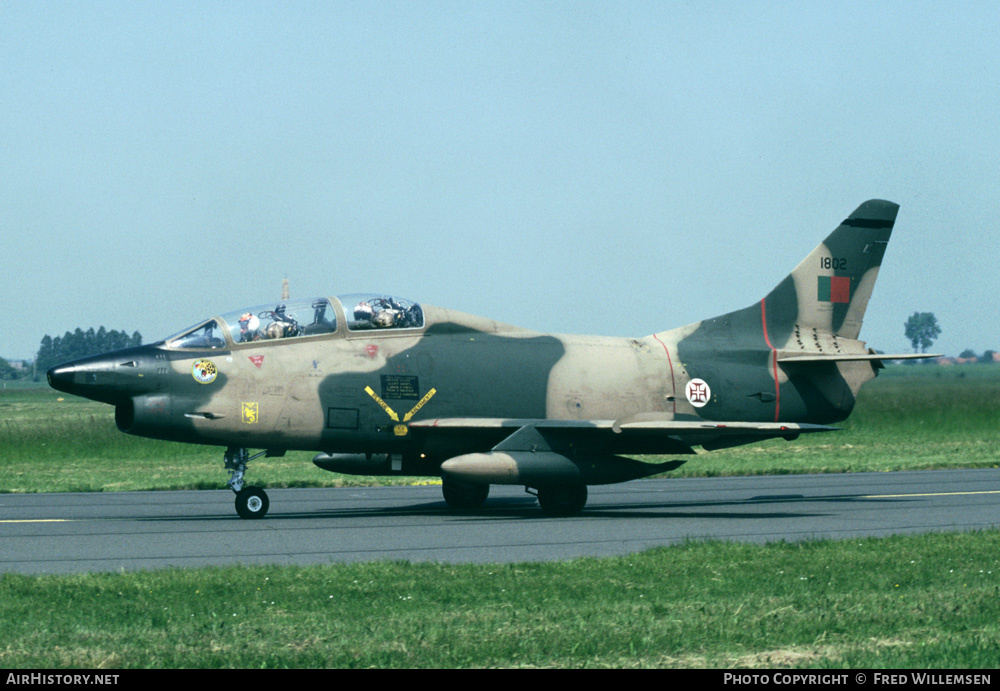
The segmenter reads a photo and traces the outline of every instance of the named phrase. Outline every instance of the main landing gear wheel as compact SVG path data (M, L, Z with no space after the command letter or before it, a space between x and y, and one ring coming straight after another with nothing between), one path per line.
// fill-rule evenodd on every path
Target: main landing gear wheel
M445 501L451 509L462 510L471 510L481 508L488 497L490 486L486 484L482 485L459 481L453 479L443 478L442 489Z
M244 519L262 519L266 514L269 507L269 500L267 494L262 488L254 486L245 487L236 494L235 504L236 510L239 516Z
M537 489L537 497L542 511L547 515L555 517L564 517L573 516L579 513L587 502L588 494L586 485L561 485L557 486L541 487Z

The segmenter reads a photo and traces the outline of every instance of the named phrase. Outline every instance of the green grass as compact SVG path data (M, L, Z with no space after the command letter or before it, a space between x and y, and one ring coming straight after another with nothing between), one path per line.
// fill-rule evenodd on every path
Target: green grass
M247 567L68 576L0 576L0 665L7 668L280 667L498 667L995 668L1000 635L1000 530L981 533L767 545L696 543L617 558L506 565L459 565L384 563L306 567Z
M996 467L1000 462L1000 415L1000 367L984 365L947 366L893 366L863 388L854 412L838 432L808 435L791 442L776 440L731 449L702 453L669 475L674 477L894 470L962 467ZM221 463L222 449L144 439L122 434L115 427L112 407L60 394L50 389L0 389L0 492L99 491L221 488L227 479ZM309 487L412 483L412 478L368 478L327 473L311 465L312 452L291 452L283 458L260 458L251 463L248 478L267 487Z

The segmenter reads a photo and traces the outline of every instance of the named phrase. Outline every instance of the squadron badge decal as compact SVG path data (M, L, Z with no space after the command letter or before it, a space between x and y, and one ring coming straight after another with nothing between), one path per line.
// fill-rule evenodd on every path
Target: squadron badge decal
M210 384L217 378L217 369L215 364L209 360L199 360L194 363L192 367L192 375L195 380L202 384Z
M255 424L259 422L259 404L256 402L242 402L241 405L242 419L243 423L250 424Z

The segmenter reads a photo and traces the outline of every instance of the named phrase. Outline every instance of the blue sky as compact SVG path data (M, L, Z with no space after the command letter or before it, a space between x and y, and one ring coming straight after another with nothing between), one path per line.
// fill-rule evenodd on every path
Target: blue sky
M391 293L545 331L640 336L744 307L766 294L851 211L868 198L888 198L902 207L860 337L879 350L908 350L902 324L913 311L933 311L943 329L935 351L1000 349L998 307L1000 151L1000 6L996 3L604 2L148 2L0 2L0 287L11 312L0 327L0 356L31 358L42 336L90 326L141 332L148 343L211 315L276 300L287 275L294 298L370 291Z

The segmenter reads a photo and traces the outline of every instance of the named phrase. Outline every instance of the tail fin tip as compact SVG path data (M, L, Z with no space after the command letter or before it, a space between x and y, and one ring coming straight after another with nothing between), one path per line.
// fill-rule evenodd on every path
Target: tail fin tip
M850 227L873 228L891 228L894 224L899 209L899 205L893 202L881 199L871 199L861 204L848 218L843 221L842 225Z

